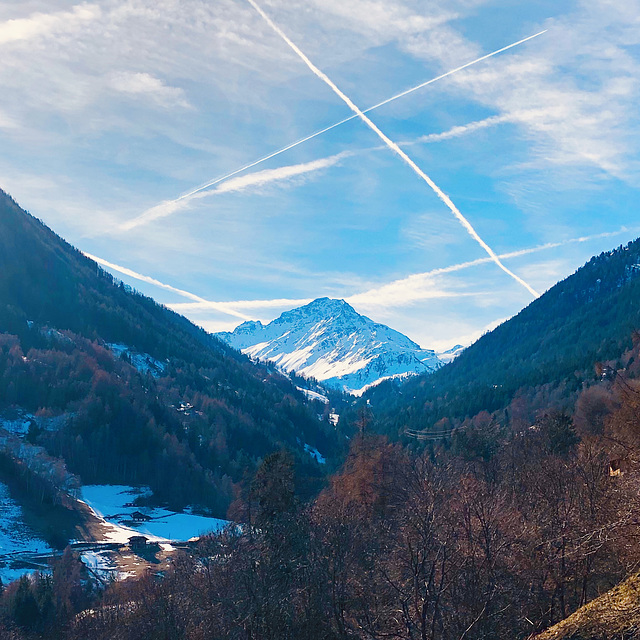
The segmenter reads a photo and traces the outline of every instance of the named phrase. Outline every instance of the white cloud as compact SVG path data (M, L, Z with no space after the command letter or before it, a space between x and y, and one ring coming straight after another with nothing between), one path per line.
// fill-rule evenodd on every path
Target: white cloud
M418 144L433 143L463 136L481 130L491 127L515 121L515 116L511 115L502 115L500 116L491 116L481 120L471 122L467 124L455 126L444 132L424 135L419 137L414 140L404 141L400 143L403 147Z
M102 266L132 278L172 292L195 301L198 304L206 304L207 308L221 312L247 321L249 317L236 311L229 304L208 301L192 293L161 282L151 277L141 274L130 269L113 263L87 253L84 254Z
M184 91L180 88L168 86L161 80L148 73L138 72L115 72L109 78L109 84L110 88L118 92L135 96L140 96L146 99L150 97L166 107L177 106L187 108L191 107L185 97Z
M73 7L71 11L66 11L54 13L35 13L27 18L13 19L0 23L0 45L26 40L30 40L42 36L54 36L60 33L67 33L82 29L84 25L97 19L103 14L98 5L85 3Z
M264 187L273 183L289 183L295 179L314 172L332 167L351 154L346 151L338 154L309 162L285 166L274 169L259 171L227 180L220 183L213 189L192 192L178 199L163 202L147 210L137 217L122 224L120 229L128 230L168 216L187 208L193 200L205 198L221 194L237 192Z
M18 128L18 124L16 120L0 111L0 129L9 130L14 130Z

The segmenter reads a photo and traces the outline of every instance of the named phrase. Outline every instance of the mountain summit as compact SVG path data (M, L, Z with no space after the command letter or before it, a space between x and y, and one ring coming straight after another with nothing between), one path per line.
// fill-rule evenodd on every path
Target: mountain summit
M424 349L399 332L359 314L346 301L326 298L317 299L306 305L284 313L280 317L265 325L258 321L249 321L238 326L234 331L216 334L225 342L253 358L271 361L284 371L293 371L302 375L315 378L327 385L357 394L381 380L434 371L443 364L433 350Z

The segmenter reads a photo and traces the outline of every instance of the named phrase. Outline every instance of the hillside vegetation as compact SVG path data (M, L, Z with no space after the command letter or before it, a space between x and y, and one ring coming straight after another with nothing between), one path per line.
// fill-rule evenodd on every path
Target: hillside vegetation
M481 338L467 349L454 361L433 374L410 379L397 391L392 384L384 383L367 394L379 420L379 429L393 437L407 430L429 430L441 420L439 427L451 428L483 411L492 412L507 409L519 393L526 401L535 404L534 394L543 391L542 404L548 402L549 394L555 394L555 401L570 409L584 380L593 380L595 362L614 359L630 347L633 332L640 327L640 238L626 245L594 257L572 275L557 284L514 317ZM530 411L529 419L533 419L539 404Z
M586 605L564 620L543 633L537 636L535 640L631 640L640 636L640 574L634 574L615 588Z
M306 443L330 458L338 452L334 427L319 420L289 380L263 366L257 366L182 317L124 286L22 209L8 196L0 191L0 412L16 408L39 417L63 416L56 429L32 429L31 440L65 461L69 469L87 483L150 484L158 498L178 507L193 502L210 507L221 517L238 494L240 481L267 454L284 446L292 450L306 484L300 487L303 494L317 490L325 472L302 447Z

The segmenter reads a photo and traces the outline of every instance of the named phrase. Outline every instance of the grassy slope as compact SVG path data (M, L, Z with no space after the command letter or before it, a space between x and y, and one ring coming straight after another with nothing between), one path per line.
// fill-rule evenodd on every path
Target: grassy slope
M566 619L536 637L535 640L629 640L640 637L640 574L634 574L622 583L600 597L581 608Z

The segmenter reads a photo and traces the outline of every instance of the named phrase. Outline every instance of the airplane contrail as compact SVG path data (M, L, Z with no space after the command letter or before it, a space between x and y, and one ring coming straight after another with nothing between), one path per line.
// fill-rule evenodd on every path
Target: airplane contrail
M230 193L243 190L252 187L260 187L273 182L281 182L316 171L334 166L343 159L352 156L354 152L344 151L331 156L299 164L279 167L275 169L266 169L231 178L223 182L214 188L207 190L193 192L187 199L186 195L182 200L166 201L147 210L136 218L121 224L120 229L128 230L141 224L166 217L187 206L190 199L199 199L223 193Z
M178 294L191 300L199 304L206 304L207 308L211 308L246 321L252 318L235 310L223 303L209 301L197 295L161 282L154 278L141 274L130 269L110 262L88 253L83 252L84 255L100 265L133 278Z
M191 198L198 193L222 182L244 171L254 167L285 152L359 117L355 114L304 137L223 176L207 182L173 200L166 201L160 204L167 205L172 205ZM365 114L388 104L458 72L522 44L545 33L548 30L544 30L482 56L408 89L370 107L361 112ZM124 224L123 228L130 229L145 223L148 219L145 212Z
M426 182L471 236L485 251L497 266L532 294L535 298L540 297L538 293L524 280L505 266L493 250L479 235L471 224L458 209L452 201L414 161L394 142L375 125L368 116L363 113L333 82L330 78L317 67L312 62L299 48L261 8L254 0L247 0L268 24L300 58L315 75L329 86L333 91L381 140L407 164L411 167L420 178Z
M294 299L248 300L237 300L226 302L211 301L191 292L174 287L149 276L136 272L126 267L112 263L94 255L84 252L85 256L105 267L133 278L173 292L192 301L187 303L169 303L165 305L178 312L206 310L216 310L243 320L256 319L237 311L241 309L248 310L274 308L286 306L292 308L312 302L313 298ZM372 301L378 301L384 293L392 288L405 287L421 280L466 269L488 263L493 262L489 256L449 266L437 268L427 272L413 274L404 278L390 282L382 286L346 297L345 301L357 304L366 304ZM623 233L638 232L638 228L623 227L615 231L567 239L562 241L534 246L505 253L499 255L499 259L509 259L577 243L582 243L601 238L614 237Z

